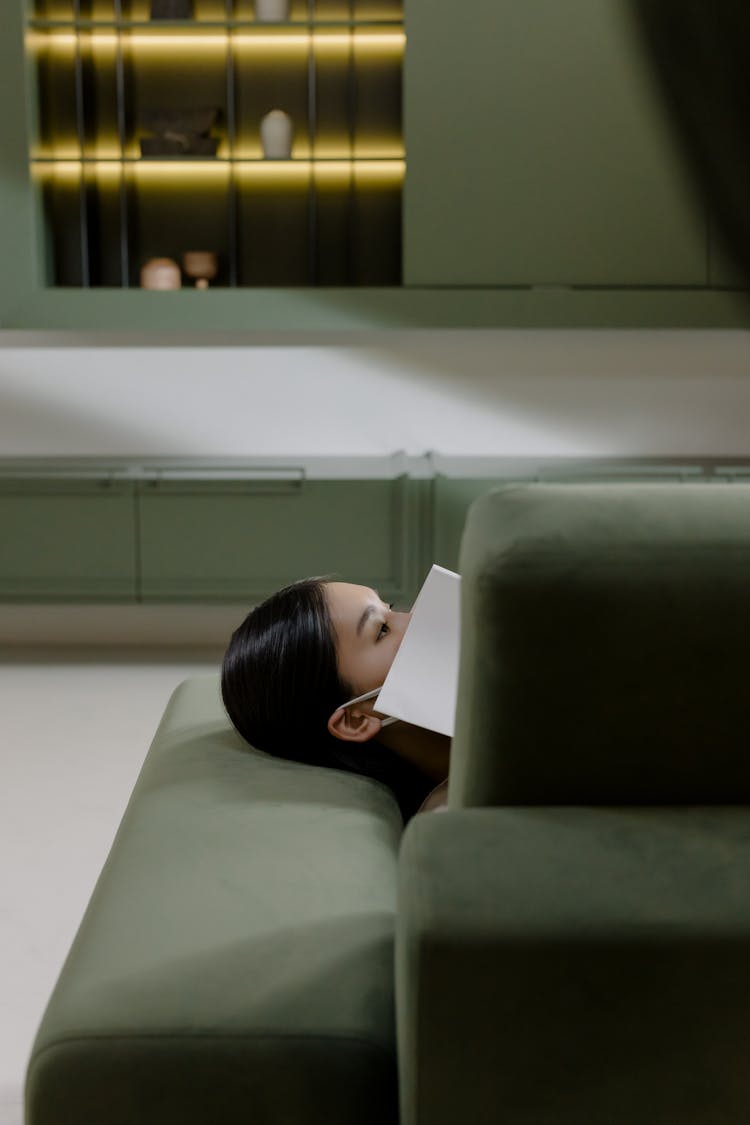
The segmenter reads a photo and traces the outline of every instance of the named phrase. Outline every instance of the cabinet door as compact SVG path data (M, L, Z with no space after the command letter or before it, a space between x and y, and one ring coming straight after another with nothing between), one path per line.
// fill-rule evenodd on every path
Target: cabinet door
M135 518L132 486L92 482L88 484L50 480L0 481L0 598L7 600L96 602L101 601L136 601L135 551Z
M740 263L730 251L726 243L725 237L715 217L712 215L709 229L710 233L709 250L709 275L711 285L718 288L726 288L742 290L750 289L750 277Z
M475 499L507 482L496 477L468 478L450 479L442 475L435 478L434 491L434 550L435 562L451 570L458 571L461 539L468 510Z
M493 476L451 477L439 474L435 477L433 497L434 557L437 563L453 570L459 570L461 542L467 515L472 503L486 493L504 486L534 482L591 484L618 483L662 483L704 479L703 469L696 465L673 463L651 463L633 464L601 461L542 465L537 466L526 474L521 470L512 473L506 463L504 471ZM727 468L727 473L740 474L748 470L740 468L734 470Z
M272 481L232 486L169 484L143 488L139 501L140 518L142 595L144 600L204 600L257 602L285 584L306 576L335 574L343 580L363 583L377 588L382 596L400 600L413 594L415 549L411 539L416 532L406 478L386 480Z
M548 286L706 285L706 220L680 155L625 0L408 0L405 87L406 174L404 278L407 285Z

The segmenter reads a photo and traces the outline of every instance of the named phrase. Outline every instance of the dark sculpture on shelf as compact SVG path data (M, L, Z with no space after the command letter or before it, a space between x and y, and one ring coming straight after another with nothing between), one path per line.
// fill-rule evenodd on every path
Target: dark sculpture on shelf
M184 19L190 19L193 15L193 5L192 0L151 0L151 8L150 15L152 20L165 19L171 20Z
M214 251L185 251L182 256L182 263L185 274L193 280L197 289L205 289L209 287L209 282L215 278L218 272L218 254Z
M156 136L140 138L141 155L145 157L170 156L216 156L219 140L209 135L211 129L219 119L220 111L216 108L200 108L196 109L156 109L144 112L144 124Z

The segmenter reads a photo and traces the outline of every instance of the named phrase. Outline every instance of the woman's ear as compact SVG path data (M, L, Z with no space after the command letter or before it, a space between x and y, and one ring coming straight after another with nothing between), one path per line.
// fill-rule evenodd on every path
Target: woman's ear
M330 717L327 724L329 733L342 741L363 742L368 741L373 738L379 733L382 724L380 719L370 713L361 711L357 708L351 708L339 707Z

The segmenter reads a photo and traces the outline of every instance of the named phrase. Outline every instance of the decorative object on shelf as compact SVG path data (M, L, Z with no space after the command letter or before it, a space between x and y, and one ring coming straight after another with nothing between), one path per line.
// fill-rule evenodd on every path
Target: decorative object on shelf
M141 155L145 157L168 156L216 156L219 140L209 135L211 129L219 119L220 110L214 107L187 109L156 109L144 111L144 124L156 136L140 139Z
M169 258L154 258L146 262L143 266L140 273L140 284L142 288L152 290L172 290L181 288L182 284L181 273L177 262Z
M13 118L14 146L0 154L0 164L15 164L23 146L28 148L28 171L34 182L33 226L40 242L43 286L78 290L119 289L139 324L149 322L150 299L135 294L144 265L143 288L211 288L213 297L187 299L189 305L225 304L242 325L233 290L402 286L403 183L406 166L402 131L404 20L398 17L403 0L359 3L354 0L23 0L26 31L11 53L23 57L33 92L35 127L26 146ZM200 275L185 252L216 252L216 264ZM161 276L147 261L167 256L179 266L180 282L169 265ZM47 304L33 286L28 297L44 320ZM77 323L97 319L88 293Z
M183 269L186 275L195 281L195 287L199 289L207 289L211 280L215 277L218 271L218 255L212 251L188 251L183 253L182 258Z
M193 16L193 5L192 0L151 0L151 6L150 15L153 20L165 19L169 20L186 19L191 19Z
M263 22L283 22L288 20L289 16L289 4L288 0L255 0L255 11L257 20Z
M281 109L273 109L262 118L260 125L260 132L264 158L269 159L290 159L292 150L293 124L291 117Z

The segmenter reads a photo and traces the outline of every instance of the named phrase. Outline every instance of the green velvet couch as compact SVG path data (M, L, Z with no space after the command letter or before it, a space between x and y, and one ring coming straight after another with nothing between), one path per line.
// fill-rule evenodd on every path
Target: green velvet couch
M600 485L508 486L477 501L470 512L462 546L462 640L457 723L446 812L417 814L405 828L390 791L370 780L278 760L245 748L222 714L215 677L185 681L169 703L97 887L41 1024L27 1075L27 1125L560 1125L745 1125L750 1118L750 979L750 697L745 666L750 626L750 488L740 485Z
M400 1082L403 1125L741 1125L750 1121L750 500L749 487L719 484L535 486L508 488L477 501L469 513L462 544L462 639L456 729L451 754L448 812L411 821L402 840L396 944L396 983Z
M401 815L386 787L346 773L290 763L248 749L231 728L222 710L217 676L184 681L172 697L145 762L109 856L42 1023L32 1054L27 1080L27 1125L336 1125L386 1125L397 1120L393 979L393 940Z

